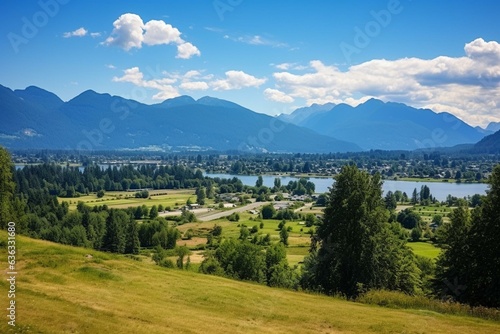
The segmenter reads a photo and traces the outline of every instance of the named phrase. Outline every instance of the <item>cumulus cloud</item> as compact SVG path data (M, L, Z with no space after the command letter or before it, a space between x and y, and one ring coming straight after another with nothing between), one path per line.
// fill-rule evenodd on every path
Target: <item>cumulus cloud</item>
M181 44L183 41L180 36L181 34L179 30L171 25L167 24L163 21L159 20L151 20L144 25L145 34L143 40L145 44L150 45L170 44L171 43Z
M176 97L180 95L177 88L173 84L177 82L176 78L167 77L158 79L153 79L147 80L144 78L144 74L140 71L139 67L135 67L124 70L124 75L120 77L113 77L112 82L126 82L131 83L139 87L154 89L159 92L153 96L153 99L158 100L163 100Z
M286 103L290 103L294 102L294 98L288 95L283 92L276 89L274 89L268 88L264 90L264 96L269 100L277 102Z
M179 87L182 89L191 91L200 90L205 90L209 89L209 87L208 83L201 81L187 81L189 82L185 82L181 83Z
M449 111L469 123L485 125L488 121L500 114L500 44L495 41L487 42L480 38L464 45L465 57L450 57L442 56L431 59L407 58L392 60L377 59L353 66L344 71L333 65L326 65L318 60L311 61L305 73L294 73L291 65L285 64L278 65L282 71L272 74L283 96L306 99L308 104L323 102L348 103L353 105L371 96L384 100L406 103L418 107L426 107L433 106L438 111ZM264 96L279 96L276 92L268 91Z
M213 81L211 85L214 90L230 90L239 89L247 87L258 87L266 82L268 80L265 78L258 78L254 76L248 74L242 71L233 70L225 72L226 78Z
M188 42L185 42L177 46L178 52L176 58L187 59L191 58L193 56L200 56L200 52L195 46Z
M63 33L63 37L65 38L76 37L81 37L86 36L88 32L89 31L82 27L70 32L67 32Z
M143 44L152 46L155 45L164 45L173 44L177 45L177 58L188 59L195 55L200 56L201 54L197 47L191 43L184 41L181 37L181 33L178 29L167 23L161 20L151 20L145 23L139 15L131 13L127 13L120 16L113 24L114 28L111 34L102 44L109 46L117 46L127 51L133 48L141 48Z
M146 72L156 77L150 79L141 71L139 67L133 67L124 70L122 76L116 76L112 78L113 82L131 83L135 86L158 91L151 97L155 100L163 100L181 95L180 90L192 92L192 91L219 90L227 90L240 89L248 87L258 87L268 79L262 78L257 78L241 71L229 71L225 73L225 78L222 79L216 78L211 74L205 74L203 70L190 70L184 73L174 73L155 71L149 69Z

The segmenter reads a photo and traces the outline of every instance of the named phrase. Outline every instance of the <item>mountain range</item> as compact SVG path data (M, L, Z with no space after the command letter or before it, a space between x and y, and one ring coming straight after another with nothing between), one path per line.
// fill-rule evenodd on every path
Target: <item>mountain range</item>
M360 146L317 133L311 130L281 121L268 115L257 113L231 102L209 97L205 97L195 100L187 95L167 100L159 104L149 105L107 94L100 94L90 90L84 92L67 102L63 101L54 94L37 87L31 86L23 90L12 90L0 85L0 145L15 149L36 148L90 150L159 150L166 151L207 150L255 152L334 152L361 151Z
M429 109L418 109L399 103L389 102L385 103L376 99L371 99L355 107L345 104L339 104L327 111L311 107L308 113L303 108L296 111L286 118L280 118L294 124L308 128L321 134L353 142L365 149L404 150L411 150L425 148L449 147L461 144L474 144L492 131L475 128L462 121L450 113L436 113ZM298 117L294 117L295 112L299 112ZM306 117L300 117L305 114L309 115Z
M254 112L235 103L211 97L204 97L196 100L189 96L182 96L151 105L120 97L88 90L66 102L51 92L32 86L22 90L13 90L0 85L0 145L14 149L37 148L89 150L145 150L170 151L202 151L206 150L252 152L306 152L310 153L351 152L372 149L395 150L411 150L425 148L451 147L462 144L474 144L493 132L497 124L491 123L487 129L475 128L449 113L436 113L429 109L417 109L400 103L384 102L372 99L355 107L344 104L329 103L296 109L292 114L275 117ZM498 139L494 137L487 142L488 151Z

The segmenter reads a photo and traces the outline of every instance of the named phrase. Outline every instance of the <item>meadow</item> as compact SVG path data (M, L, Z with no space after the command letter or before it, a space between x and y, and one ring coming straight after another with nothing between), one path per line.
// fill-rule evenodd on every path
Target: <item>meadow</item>
M352 302L326 296L266 287L261 285L174 269L168 269L153 265L146 257L140 257L135 260L125 256L106 253L17 236L17 253L16 328L9 327L5 318L0 324L0 332L5 333L183 333L428 333L499 333L500 323L467 316L450 315L422 309L394 309ZM0 280L1 303L6 306L8 285L6 280ZM2 243L0 261L2 268L7 268L6 245ZM6 231L0 231L0 240L6 240Z
M414 254L417 255L435 260L441 252L441 249L428 242L408 242L407 245L409 247L413 250Z
M149 190L150 198L135 198L135 192L117 191L112 191L106 192L102 198L98 198L95 193L74 198L68 198L58 197L59 202L68 202L70 210L75 210L78 202L82 202L91 207L102 205L106 205L110 208L124 209L130 207L135 207L145 205L149 208L155 205L157 206L161 204L165 207L179 207L185 205L189 198L194 203L196 199L195 189L180 189L172 190ZM207 204L211 204L214 202L208 199L207 200Z

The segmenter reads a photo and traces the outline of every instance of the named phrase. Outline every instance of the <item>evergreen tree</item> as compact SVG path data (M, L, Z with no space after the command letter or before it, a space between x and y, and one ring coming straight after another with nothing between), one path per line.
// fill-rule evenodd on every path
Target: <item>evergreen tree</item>
M443 251L437 259L436 275L434 285L436 292L442 296L450 296L458 300L465 287L466 278L468 274L470 261L470 252L467 239L470 229L471 220L470 213L465 201L460 201L459 206L450 214L450 224L442 225L440 241L443 245Z
M13 215L14 213L12 207L13 199L15 188L15 184L13 181L12 172L12 168L11 159L9 154L4 148L0 147L0 228L5 228L8 222L13 219Z
M204 187L199 187L198 189L197 187L196 193L197 197L196 202L200 205L204 205L205 203L206 196L206 192Z
M256 186L258 188L263 186L263 179L261 175L259 175L256 181L255 187Z
M496 165L490 178L490 189L487 195L482 199L482 203L473 210L471 218L469 215L469 211L465 202L452 213L450 229L444 233L445 251L440 257L437 264L435 286L438 294L450 296L459 301L475 305L480 305L490 307L500 307L500 291L498 287L500 275L500 165Z
M150 219L154 219L154 218L158 217L158 209L156 205L153 205L150 210L149 213L149 217Z
M102 250L118 253L123 253L125 249L126 236L124 226L129 221L129 217L124 211L112 209L110 211L106 221L106 233L104 237L103 243Z
M140 248L140 243L138 233L138 229L137 222L131 217L130 217L127 225L126 236L125 253L134 254L139 254Z
M284 246L288 246L288 239L289 235L288 230L286 226L282 226L282 227L280 231L280 241Z
M366 172L361 171L355 166L345 166L337 177L330 191L329 201L325 211L323 223L319 227L311 247L312 254L308 259L304 271L304 275L309 281L302 280L304 286L329 293L341 293L351 298L368 289L375 288L398 289L412 294L415 290L418 280L417 270L409 253L405 251L404 242L399 239L387 225L388 213L384 206L381 187L382 182L379 174L371 176ZM319 243L319 249L315 251Z

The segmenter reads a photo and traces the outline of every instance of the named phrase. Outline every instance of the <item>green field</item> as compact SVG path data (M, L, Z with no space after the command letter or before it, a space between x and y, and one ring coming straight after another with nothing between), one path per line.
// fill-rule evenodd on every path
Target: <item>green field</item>
M207 222L199 222L187 223L177 227L183 233L191 228L196 235L203 236L202 238L195 238L191 241L178 241L179 244L191 247L206 243L206 234L217 224L223 228L222 236L225 238L239 238L241 226L246 225L249 230L255 225L259 228L257 234L260 237L270 234L272 242L278 242L280 239L278 227L280 220L259 220L256 215L252 215L246 212L239 213L241 219L237 222L231 222L224 218ZM310 228L300 224L302 221L287 221L286 226L291 226L293 230L289 232L289 247L287 247L287 257L290 265L295 265L302 261L304 256L308 254L310 239L310 235L306 233ZM264 225L261 230L260 226L261 221Z
M421 216L422 220L427 223L431 223L432 220L435 215L441 215L443 218L443 222L449 222L449 216L456 207L451 207L439 205L435 205L425 206L415 205L411 210Z
M425 242L410 242L406 244L413 250L413 251L415 255L417 255L433 259L437 258L441 251L441 249L429 243Z
M0 323L0 333L135 333L410 333L499 333L500 323L464 316L447 315L429 311L393 309L345 301L327 296L290 291L190 272L158 267L145 258L139 261L120 256L17 236L17 247L16 328L9 328L5 315ZM2 278L0 285L2 309L6 312L8 283ZM6 246L2 246L0 260L2 268L7 268ZM6 232L0 231L0 240L6 240Z
M92 207L105 204L111 208L122 208L135 207L145 205L149 208L160 204L166 207L170 206L172 208L185 205L187 200L190 198L194 203L196 200L195 189L182 189L180 190L157 190L149 191L151 197L146 199L134 197L135 192L114 191L105 193L104 197L99 198L94 194L92 194L75 198L58 198L59 202L68 202L70 205L70 210L76 209L77 203L81 201L87 205ZM213 204L213 201L207 199L207 205Z

